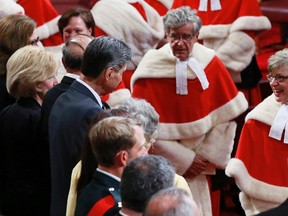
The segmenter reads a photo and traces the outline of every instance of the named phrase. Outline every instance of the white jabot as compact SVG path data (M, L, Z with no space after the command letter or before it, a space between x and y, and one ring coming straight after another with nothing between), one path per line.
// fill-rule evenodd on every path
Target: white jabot
M220 0L210 0L211 11L221 10L221 5ZM200 0L200 2L198 10L201 11L207 11L208 4L208 0Z
M197 60L195 58L191 57L190 57L188 61L188 66L192 69L190 70L194 71L201 84L203 90L207 89L209 87L209 83L207 79L206 75L204 71L201 67Z
M281 140L284 129L285 129L284 138L284 143L288 144L288 106L286 105L282 105L279 110L274 120L271 128L269 133L269 137L276 138L274 139Z
M185 95L189 94L188 93L187 74L187 66L191 67L190 68L195 74L199 80L201 84L203 90L207 89L209 87L209 83L208 81L205 73L196 59L192 57L190 57L189 60L185 61L181 61L178 59L177 58L176 65L176 94Z
M186 95L188 94L187 81L187 62L189 61L181 61L178 59L177 58L176 69L176 94L182 95Z

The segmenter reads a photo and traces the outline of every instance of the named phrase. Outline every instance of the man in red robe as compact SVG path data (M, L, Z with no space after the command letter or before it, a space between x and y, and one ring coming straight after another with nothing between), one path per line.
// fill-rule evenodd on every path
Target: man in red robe
M153 105L160 116L160 132L155 147L155 154L163 155L174 163L178 174L184 175L189 185L194 198L201 211L201 215L212 215L209 189L206 175L215 175L215 167L224 169L230 158L236 126L232 120L243 112L247 107L247 102L243 94L237 90L228 72L213 50L205 47L197 42L198 33L201 27L201 19L188 6L169 11L164 17L164 27L169 43L158 50L149 50L139 64L131 79L132 96L138 98L144 98Z
M258 82L261 78L261 74L255 58L255 50L256 48L254 38L256 33L262 31L267 30L271 28L271 24L267 17L263 16L259 4L256 0L201 0L175 0L171 8L176 8L183 5L187 5L194 9L198 9L198 13L203 23L203 27L200 31L199 38L205 46L215 50L217 55L222 61L228 70L233 80L237 86L245 95L250 105L256 105L261 102L261 98L259 86L257 86Z

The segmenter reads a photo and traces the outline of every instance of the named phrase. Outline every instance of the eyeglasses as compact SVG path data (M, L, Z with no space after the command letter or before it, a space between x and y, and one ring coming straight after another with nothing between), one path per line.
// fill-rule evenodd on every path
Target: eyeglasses
M37 45L40 40L39 35L38 37L30 42L31 45L37 46Z
M179 35L175 33L170 33L172 34L168 34L168 38L169 36L172 40L173 41L180 41L182 38L182 40L188 42L190 41L195 37L191 34L187 34Z
M276 81L274 82L282 82L288 78L288 76L283 76L279 75L273 76L272 74L268 74L267 76L267 80L271 82L274 80Z

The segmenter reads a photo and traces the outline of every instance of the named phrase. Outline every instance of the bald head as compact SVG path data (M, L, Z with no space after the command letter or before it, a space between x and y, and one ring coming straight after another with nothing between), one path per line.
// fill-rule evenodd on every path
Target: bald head
M63 56L62 61L65 68L67 72L72 73L79 75L81 74L80 70L84 52L89 43L93 40L93 36L83 34L79 34L71 38L67 41L66 42L62 50Z

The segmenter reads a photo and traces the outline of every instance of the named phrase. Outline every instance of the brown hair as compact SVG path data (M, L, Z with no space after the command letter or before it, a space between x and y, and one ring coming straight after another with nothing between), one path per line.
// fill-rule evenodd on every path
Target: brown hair
M36 22L32 19L25 15L13 14L14 15L9 15L4 17L0 19L0 73L1 75L6 74L6 65L9 58L16 50L29 44L30 42L30 38L34 31L36 27Z
M91 28L92 32L91 35L94 36L95 36L94 29L95 31L95 22L92 13L87 9L82 8L80 7L76 7L78 8L73 8L69 9L63 13L58 21L58 27L61 35L63 38L63 30L68 24L72 16L73 17L81 17L85 23L88 30L89 29Z

